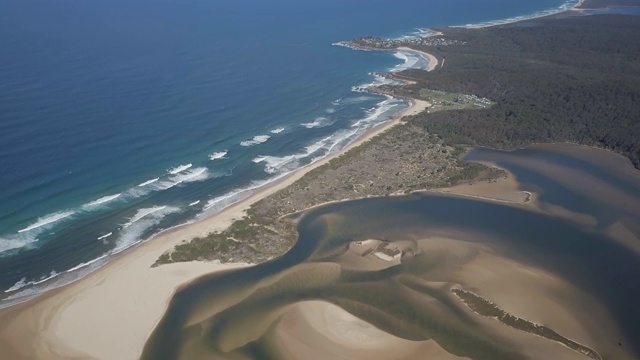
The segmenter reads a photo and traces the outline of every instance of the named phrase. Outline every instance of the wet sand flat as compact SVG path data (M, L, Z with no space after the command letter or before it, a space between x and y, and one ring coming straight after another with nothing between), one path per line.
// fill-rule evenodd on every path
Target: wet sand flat
M633 359L637 351L635 298L636 278L623 275L640 272L640 258L624 244L638 235L630 221L638 219L633 199L637 178L611 176L612 164L608 158L607 173L599 173L598 157L589 155L600 150L560 145L508 153L474 149L468 156L486 163L493 163L511 173L509 180L483 184L478 190L473 184L457 195L454 188L436 192L349 201L324 205L305 212L298 222L299 242L283 258L257 268L241 269L228 277L248 290L236 304L219 304L209 295L220 284L228 284L223 277L202 278L177 294L146 346L142 359L253 358L296 358L297 354L313 349L318 358L375 358L378 342L388 347L385 358L411 359L428 351L438 358L514 359L535 358L579 359L588 357L560 343L520 330L474 312L450 291L457 288L473 292L517 318L552 329L563 337L588 347L604 358ZM178 336L187 336L181 346L166 343ZM531 193L530 201L520 201L510 195ZM617 200L608 195L627 192L631 198ZM581 177L581 181L567 182L566 175ZM196 319L190 314L194 308L202 309ZM602 192L586 191L595 184ZM203 317L208 306L217 309ZM618 157L620 167L630 166ZM626 239L615 238L624 232Z

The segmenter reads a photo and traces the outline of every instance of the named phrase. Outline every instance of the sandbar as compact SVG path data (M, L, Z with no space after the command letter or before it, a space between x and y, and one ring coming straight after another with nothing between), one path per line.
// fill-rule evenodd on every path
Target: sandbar
M51 291L31 300L0 311L0 341L4 357L14 359L31 358L66 359L75 357L105 359L138 359L145 342L161 318L172 296L179 287L209 273L243 267L251 264L222 264L211 262L193 262L172 264L150 268L160 255L186 240L225 229L236 219L240 219L251 204L293 183L309 171L324 164L343 153L400 123L402 117L417 114L430 106L429 102L413 100L410 106L391 120L374 127L339 152L295 171L282 179L260 189L247 198L210 217L166 231L125 252L100 269L73 283Z

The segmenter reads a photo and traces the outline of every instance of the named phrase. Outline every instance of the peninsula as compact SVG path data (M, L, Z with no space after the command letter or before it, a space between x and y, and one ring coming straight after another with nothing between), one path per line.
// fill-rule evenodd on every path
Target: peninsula
M193 358L295 358L308 353L311 360L330 357L387 359L390 352L406 359L425 357L494 359L551 358L584 359L632 358L640 354L640 337L632 325L639 317L633 311L635 278L625 278L625 287L607 282L639 268L638 221L640 175L629 163L640 169L640 43L640 16L602 15L535 20L480 29L447 28L434 30L425 38L393 41L366 36L343 44L357 49L414 51L427 59L428 67L385 74L401 83L368 90L410 100L410 106L392 120L377 127L336 154L301 169L211 217L160 234L83 279L28 302L0 311L0 343L5 357L13 359L42 358L156 359ZM600 253L620 261L592 278L579 271L597 266ZM535 143L575 143L600 149L563 145L540 146L508 153L486 149L474 158L472 148L519 149ZM583 201L585 209L576 209L572 201ZM111 294L128 294L114 302ZM556 195L567 203L544 197ZM595 183L602 193L592 192Z

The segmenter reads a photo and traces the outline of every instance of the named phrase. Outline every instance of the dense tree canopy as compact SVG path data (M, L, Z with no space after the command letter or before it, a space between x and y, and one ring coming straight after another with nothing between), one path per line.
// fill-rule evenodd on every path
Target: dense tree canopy
M636 167L640 167L640 40L640 17L617 15L600 15L559 19L538 19L516 24L480 29L444 29L446 37L464 41L465 45L422 48L446 59L445 66L433 72L411 69L401 74L418 81L404 90L415 91L425 87L439 90L477 94L495 101L496 105L488 109L449 111L419 115L412 120L451 142L505 148L519 147L535 142L567 141L607 148L628 156Z
M612 5L625 6L640 6L640 0L585 0L581 7L584 8L599 8L608 6Z

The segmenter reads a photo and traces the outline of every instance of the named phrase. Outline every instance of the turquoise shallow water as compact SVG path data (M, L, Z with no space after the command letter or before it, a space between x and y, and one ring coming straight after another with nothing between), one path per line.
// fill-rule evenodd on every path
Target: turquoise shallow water
M158 231L215 212L249 194L251 190L338 149L371 127L407 106L403 101L352 91L352 87L378 81L369 73L422 65L424 61L404 54L359 52L331 44L358 36L373 35L394 37L416 34L421 27L478 23L556 9L566 2L555 0L527 2L511 0L403 1L214 1L109 1L19 2L0 0L0 99L0 244L0 291L16 300L68 282L102 265L113 255Z

